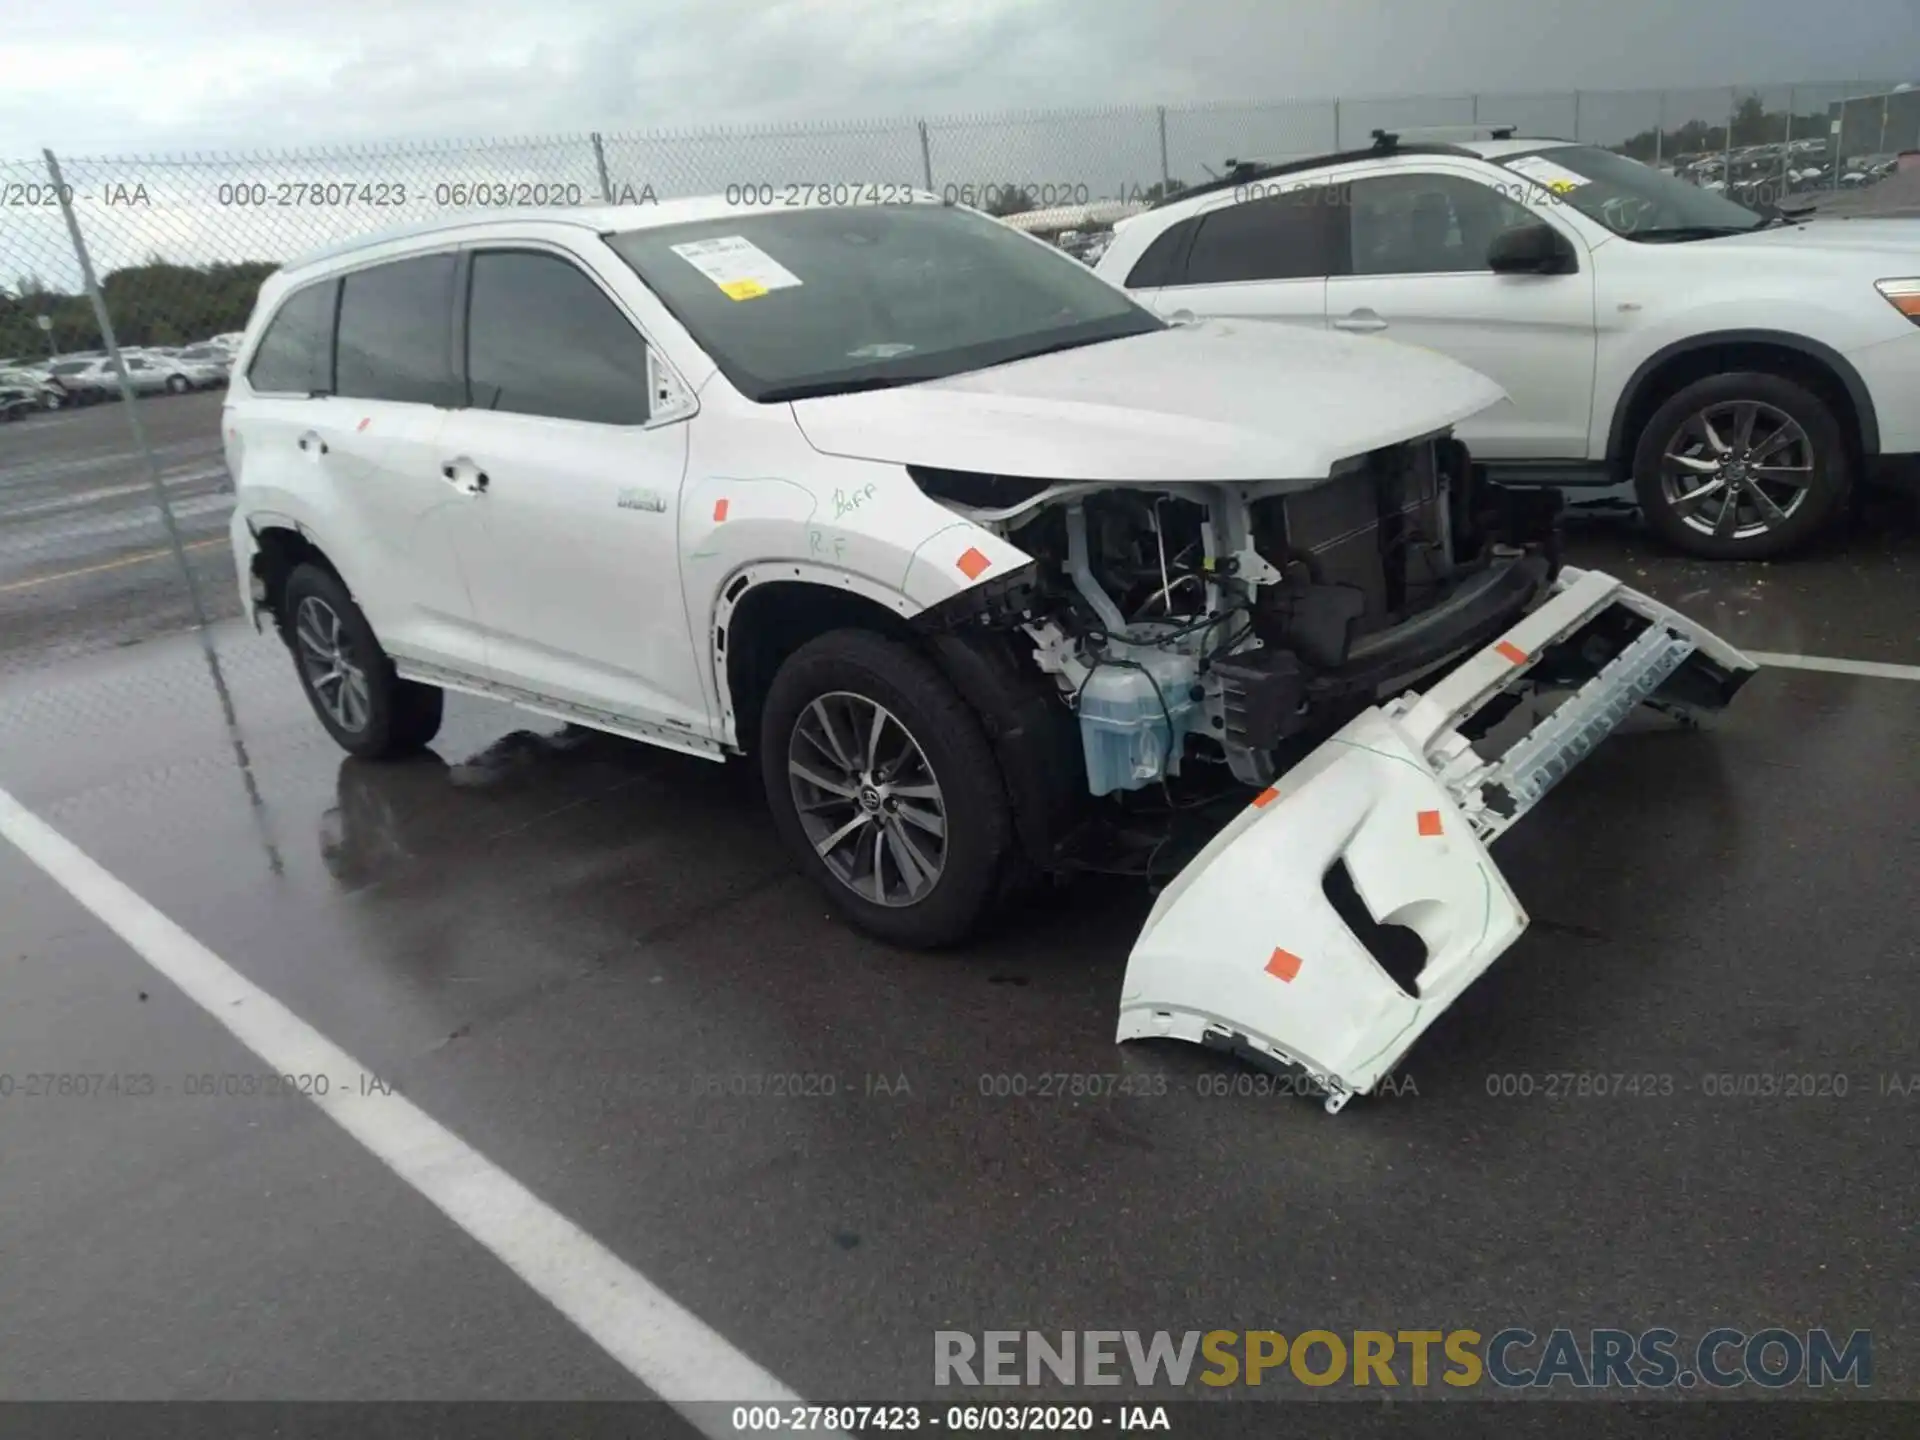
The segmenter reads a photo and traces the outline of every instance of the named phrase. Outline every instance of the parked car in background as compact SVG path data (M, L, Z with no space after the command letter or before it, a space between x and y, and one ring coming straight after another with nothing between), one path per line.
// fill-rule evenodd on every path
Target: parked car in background
M49 365L47 372L50 381L60 387L69 405L87 405L119 398L117 380L110 374L102 375L99 369L102 361L91 357L71 355L61 357Z
M175 352L174 359L181 364L206 374L208 385L227 383L230 374L232 357L231 352L210 343L185 347Z
M192 390L210 388L223 382L224 377L216 367L143 350L123 350L122 355L129 381L136 394L185 393ZM76 372L80 378L106 390L111 396L119 393L118 375L110 357L86 362L86 368Z
M42 371L29 367L18 366L0 368L0 388L21 392L33 400L35 408L42 410L53 410L61 408L66 404L66 393Z
M40 411L43 407L37 394L32 390L7 380L4 375L0 375L0 423L9 423Z
M1460 143L1404 143L1384 133L1373 147L1280 165L1249 167L1120 224L1097 269L1161 313L1248 319L1402 340L1446 353L1493 377L1508 400L1460 423L1460 435L1492 478L1515 484L1610 488L1630 479L1647 524L1673 546L1707 558L1756 559L1788 553L1826 527L1859 480L1914 481L1920 448L1920 220L1797 220L1713 194L1609 150L1508 134Z

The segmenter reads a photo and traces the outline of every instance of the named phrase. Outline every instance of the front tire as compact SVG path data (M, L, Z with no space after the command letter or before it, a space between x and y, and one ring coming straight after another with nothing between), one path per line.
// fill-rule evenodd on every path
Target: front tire
M169 376L166 382L166 388L169 393L176 395L184 394L191 388L190 383L185 377L178 375Z
M1816 537L1845 507L1853 476L1844 430L1829 404L1799 384L1778 375L1751 371L1710 376L1683 388L1656 410L1642 433L1635 455L1635 489L1648 527L1673 547L1710 559L1757 560L1787 554Z
M1003 778L979 722L942 673L914 648L871 632L847 628L816 637L788 658L774 677L761 717L760 753L763 782L777 828L804 871L854 925L887 941L914 948L939 948L967 939L993 906L1012 832Z
M293 654L297 674L318 719L347 753L373 761L416 752L435 738L443 717L444 695L440 689L399 678L367 620L340 579L320 566L304 563L293 570L284 588L279 611L283 635Z

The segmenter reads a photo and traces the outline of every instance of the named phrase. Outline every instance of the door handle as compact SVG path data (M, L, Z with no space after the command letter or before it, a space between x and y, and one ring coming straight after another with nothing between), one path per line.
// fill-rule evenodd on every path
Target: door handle
M303 451L324 456L328 453L328 448L323 438L316 431L309 431L299 437L298 447Z
M462 493L474 496L486 494L490 482L487 474L474 468L471 461L462 460L454 462L443 463L441 474ZM466 478L462 478L462 470L471 472Z
M1333 328L1351 333L1374 333L1388 329L1389 323L1372 310L1358 310L1332 322Z

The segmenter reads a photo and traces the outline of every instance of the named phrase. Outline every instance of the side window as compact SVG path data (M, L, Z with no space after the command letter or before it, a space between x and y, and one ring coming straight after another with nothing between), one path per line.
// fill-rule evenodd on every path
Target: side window
M468 404L478 408L614 425L637 425L648 419L649 386L646 341L602 289L577 266L555 255L530 251L494 251L474 254L467 326Z
M266 330L248 369L248 381L255 390L270 393L289 392L303 395L332 390L332 346L337 282L329 280L300 289L287 297Z
M447 406L460 403L451 354L451 323L456 256L449 253L408 258L344 275L339 310L335 390L340 396Z
M1182 256L1199 223L1197 219L1190 218L1170 226L1151 242L1132 268L1123 283L1129 289L1153 288L1181 283Z
M1330 186L1311 186L1244 201L1202 216L1188 257L1184 284L1202 284L1321 277L1333 272L1342 213L1338 195Z
M1350 242L1352 274L1372 275L1485 271L1488 243L1504 229L1537 221L1530 211L1490 187L1460 176L1437 174L1400 174L1357 180L1352 185Z
M148 369L146 360L136 357L129 357L124 359L124 363L129 371Z

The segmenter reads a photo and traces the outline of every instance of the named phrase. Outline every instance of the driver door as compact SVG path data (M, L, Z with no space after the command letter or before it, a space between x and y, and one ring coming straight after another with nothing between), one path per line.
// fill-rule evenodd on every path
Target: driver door
M1357 173L1347 186L1347 272L1328 279L1326 303L1330 328L1423 346L1453 357L1499 382L1511 398L1456 427L1477 460L1583 459L1587 457L1597 349L1593 270L1585 240L1542 210L1528 209L1475 177L1435 167ZM1575 248L1578 273L1557 275L1496 275L1485 264L1488 244L1503 228L1532 223L1554 224Z

